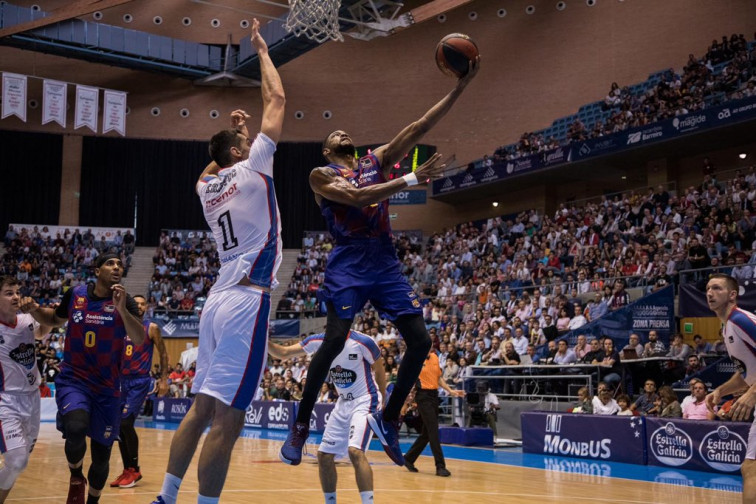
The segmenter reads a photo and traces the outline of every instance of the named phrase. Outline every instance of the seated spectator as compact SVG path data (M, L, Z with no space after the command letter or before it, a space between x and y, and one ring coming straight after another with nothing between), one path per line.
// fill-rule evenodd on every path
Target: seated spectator
M678 401L677 396L673 389L669 386L665 385L659 389L660 409L659 417L664 418L681 418L683 414L681 405Z
M284 377L279 376L275 379L274 383L274 387L270 390L270 395L273 400L278 400L287 401L291 399L290 391L286 387L286 383Z
M713 420L715 417L715 412L711 412L708 408L706 404L705 398L707 394L707 387L703 382L699 381L692 388L692 392L693 400L687 403L683 409L683 418L697 420Z
M637 333L632 333L629 337L629 343L622 348L623 354L627 350L634 350L638 358L642 357L644 348L640 343L640 339Z
M597 394L592 401L593 414L602 415L616 415L620 410L619 406L612 396L612 391L609 385L603 382L598 385L598 390Z
M582 335L578 335L575 347L573 348L573 352L574 352L578 361L581 362L584 358L591 350L590 345L588 344L586 336L581 334Z
M569 331L570 318L567 312L566 308L561 308L559 311L559 316L556 322L556 328L559 335L562 335Z
M593 338L589 343L589 351L585 354L584 358L579 362L584 363L592 363L600 358L600 355L602 351L601 345L601 341L597 338Z
M586 387L581 387L578 391L578 403L571 410L572 413L580 413L593 414L593 407L592 402L590 398L588 388Z
M656 330L650 331L648 336L649 340L644 347L643 356L644 358L661 356L666 354L666 348L663 342L658 339L658 335Z
M620 394L616 400L620 410L617 414L619 416L632 416L636 414L633 410L631 410L629 406L631 401L629 397L625 394Z
M688 356L687 366L685 370L685 377L688 377L701 371L704 367L698 355L692 355L694 354Z
M673 360L667 361L667 366L664 373L666 383L672 383L680 380L685 374L685 364L689 355L692 351L691 347L683 342L683 336L679 333L672 336L674 337L666 356Z
M592 363L598 364L602 367L601 378L604 382L614 388L621 382L621 375L620 358L618 353L614 348L613 340L608 337L604 339L604 346L602 351L596 357Z
M702 336L698 334L693 336L694 342L694 347L693 351L698 355L704 355L713 353L712 345L708 342L704 341Z
M557 347L557 351L553 359L554 364L561 364L559 365L572 364L577 362L577 358L573 350L568 348L567 341L563 339L558 342Z
M175 369L170 373L168 377L170 381L170 385L169 389L172 397L185 397L185 390L186 374L181 363L177 363Z
M656 392L656 385L655 381L651 379L646 379L644 386L644 393L639 396L630 408L633 412L637 412L641 415L648 415L653 408L658 395Z

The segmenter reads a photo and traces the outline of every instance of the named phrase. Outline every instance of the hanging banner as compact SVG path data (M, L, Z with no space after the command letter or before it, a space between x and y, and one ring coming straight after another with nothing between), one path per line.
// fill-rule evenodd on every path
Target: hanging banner
M126 93L117 91L105 90L104 95L103 128L103 134L113 130L120 134L121 136L125 136L126 97Z
M43 80L43 108L42 125L46 124L50 122L55 122L64 128L66 127L67 88L67 84L63 82L51 80Z
M99 88L77 85L76 90L75 122L74 126L75 130L85 126L97 133L97 122L98 108Z
M27 83L27 76L10 73L3 73L2 98L2 119L14 115L26 123Z

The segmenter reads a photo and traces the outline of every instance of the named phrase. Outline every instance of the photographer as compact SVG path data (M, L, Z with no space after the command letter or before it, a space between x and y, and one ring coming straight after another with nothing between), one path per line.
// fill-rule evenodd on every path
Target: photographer
M473 425L486 424L493 430L494 440L497 436L497 412L500 408L498 397L491 392L486 382L479 382L476 387L476 392L467 394L466 400L469 406L469 410L470 414L467 420L467 428Z

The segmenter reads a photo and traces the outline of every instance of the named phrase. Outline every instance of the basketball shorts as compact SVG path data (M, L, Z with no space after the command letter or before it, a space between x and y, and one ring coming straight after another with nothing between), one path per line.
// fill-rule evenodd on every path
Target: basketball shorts
M372 399L369 395L360 397L354 400L347 400L340 398L337 402L328 419L319 449L323 453L333 454L338 458L348 457L348 447L353 447L362 451L366 450L372 438L373 433L367 422L367 417L371 412L371 405Z
M205 305L200 319L198 356L195 376L191 392L209 395L236 409L246 410L258 387L267 359L267 345L270 305L270 294L252 288L243 286L235 286L216 293L211 293Z
M14 393L6 392L0 393L0 453L5 453L10 450L22 447L32 451L38 436L40 425L40 394L35 391L31 393Z
M89 412L89 426L87 434L91 439L105 446L111 446L119 434L121 415L121 398L116 396L99 395L87 389L72 385L56 382L56 400L58 411L56 424L59 431L65 434L63 418L66 414L76 410L83 410Z
M343 319L353 319L362 309L368 300L385 319L394 320L401 315L422 314L422 307L417 295L402 274L401 265L392 244L382 244L371 242L335 246L329 256L323 286L319 293L320 301L331 302L339 317Z
M142 406L147 396L152 389L152 378L147 375L130 378L122 378L121 387L121 414L122 418L126 418L132 415L138 416Z

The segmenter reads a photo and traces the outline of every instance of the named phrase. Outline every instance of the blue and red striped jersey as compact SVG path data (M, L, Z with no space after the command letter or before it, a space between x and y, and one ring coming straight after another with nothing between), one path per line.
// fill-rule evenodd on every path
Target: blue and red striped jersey
M380 238L390 240L392 235L388 210L389 206L388 199L375 204L360 208L339 203L323 198L321 202L321 211L326 221L330 232L337 243L347 242L351 239ZM345 178L356 187L366 187L385 182L379 161L372 153L358 159L358 167L356 171L335 164L327 165L340 176Z
M149 333L149 327L152 321L146 320L143 322L145 333L145 339L142 345L135 345L127 334L124 344L124 350L122 366L122 375L125 377L135 377L148 376L151 370L151 365L153 357L154 343L151 339Z

